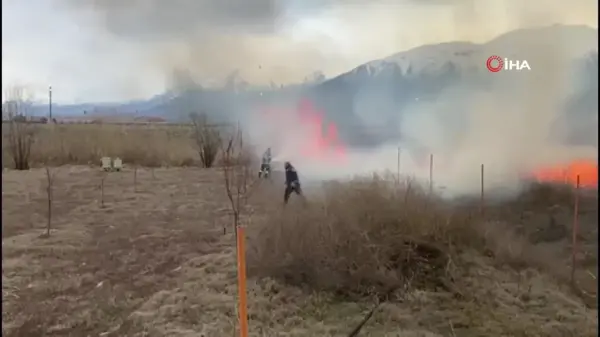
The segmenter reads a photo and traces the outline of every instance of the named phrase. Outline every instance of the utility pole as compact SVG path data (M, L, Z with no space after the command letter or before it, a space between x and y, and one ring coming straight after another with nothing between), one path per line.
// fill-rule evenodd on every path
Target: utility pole
M52 123L52 88L53 87L49 86L49 121L47 122Z

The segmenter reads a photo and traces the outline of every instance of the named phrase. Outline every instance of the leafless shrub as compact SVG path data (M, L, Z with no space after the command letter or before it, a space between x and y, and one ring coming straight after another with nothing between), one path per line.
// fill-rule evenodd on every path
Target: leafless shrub
M7 119L8 128L6 133L8 145L7 149L13 162L13 167L18 170L28 170L30 167L30 159L31 149L34 142L35 129L36 125L27 122L28 115L31 104L30 100L26 99L24 88L20 87L14 87L7 90L6 95L7 99L3 104L2 108L3 112L3 119Z
M247 208L248 200L255 182L250 179L252 176L251 172L250 161L246 159L243 138L242 130L237 129L227 142L223 144L222 153L223 159L222 168L224 176L224 182L227 195L230 202L230 206L233 214L235 228L240 225L240 214Z
M216 127L209 125L206 115L202 114L198 115L198 114L193 113L189 116L192 122L193 128L192 136L195 142L200 158L202 164L205 168L209 168L213 166L219 150L222 144L221 136L219 131Z

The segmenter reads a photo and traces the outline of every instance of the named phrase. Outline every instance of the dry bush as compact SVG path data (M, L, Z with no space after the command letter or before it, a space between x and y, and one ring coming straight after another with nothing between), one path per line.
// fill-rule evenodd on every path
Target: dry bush
M219 160L217 161L217 165L221 167L241 165L245 167L251 167L254 163L254 154L247 148L245 148L240 151L234 154L227 156L223 155L219 156Z
M214 163L222 143L221 135L218 129L208 123L207 115L201 114L199 115L194 113L190 115L193 127L193 135L192 135L198 151L202 165L206 168L212 167Z
M31 103L24 97L24 89L20 87L14 87L7 90L6 96L7 100L2 106L3 119L7 119L6 127L3 124L3 141L6 145L6 151L12 161L12 168L19 170L28 170L30 167L30 157L36 129L34 124L27 123L28 111ZM5 150L3 145L3 154ZM5 162L3 157L3 163Z
M564 183L542 182L534 182L527 183L518 195L514 198L502 200L491 205L493 210L503 209L514 214L518 214L526 212L535 212L542 213L551 211L552 209L561 208L572 210L574 205L576 193L579 193L580 205L583 211L597 210L597 198L598 200L597 188L581 187L577 191L573 185Z
M237 127L224 130L222 139L226 139L229 140L221 144L226 147L219 152L216 164L221 167L245 167L249 169L255 162L254 150L250 144L244 143L243 138L244 135L242 130L238 125ZM233 140L233 147L228 154L227 149L230 140Z
M333 182L325 186L325 195L304 212L275 212L252 239L249 254L249 271L255 275L276 277L297 285L307 285L313 288L333 291L341 295L364 295L372 293L382 294L408 285L426 288L448 288L449 267L458 247L478 247L482 244L474 226L475 218L464 212L456 212L428 194L426 190L409 181L402 184L395 183L394 177L382 177L375 174L372 178L356 179L350 182Z
M523 208L530 211L543 210L547 210L548 207L552 207L558 205L572 205L575 195L575 190L571 185L545 182L531 182L512 202L513 206L519 205Z
M523 189L519 195L512 199L503 201L490 206L489 214L499 221L489 222L484 225L486 241L496 260L515 268L535 268L551 275L560 282L573 284L574 279L582 280L581 291L576 288L576 292L587 304L595 307L596 302L594 297L591 302L586 293L597 293L597 284L595 280L597 274L598 242L598 188L582 188L578 190L573 186L568 184L532 182ZM574 227L576 203L577 201L577 228ZM574 247L573 243L574 232L576 241Z
M589 222L590 218L595 218L597 224L598 200L597 189L582 188L577 192L573 185L541 182L532 182L523 188L521 192L514 198L493 203L488 206L487 212L490 218L502 221L512 225L512 229L528 237L532 243L559 241L569 236L572 226L576 196L578 192L578 212L584 222Z

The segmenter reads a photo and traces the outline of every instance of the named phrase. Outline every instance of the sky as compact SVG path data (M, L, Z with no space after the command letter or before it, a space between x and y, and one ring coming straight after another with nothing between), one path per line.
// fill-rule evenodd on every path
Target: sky
M10 86L24 86L38 100L46 99L49 85L53 87L53 101L60 103L105 102L147 98L176 86L185 77L206 86L222 84L227 76L236 71L248 82L256 84L283 84L299 82L315 71L320 71L329 77L348 71L362 63L425 44L453 41L484 42L513 29L555 24L582 24L597 28L598 4L593 0L352 0L168 0L2 0L2 76L3 92Z

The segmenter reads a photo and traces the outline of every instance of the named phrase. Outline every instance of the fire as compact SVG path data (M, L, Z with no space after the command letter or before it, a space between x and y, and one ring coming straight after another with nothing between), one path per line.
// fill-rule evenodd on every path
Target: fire
M321 110L316 109L310 101L306 100L302 100L298 107L298 111L300 122L305 129L307 138L300 151L302 155L308 158L327 161L331 160L336 161L345 159L345 148L339 140L338 135L337 126L333 123L326 124L323 119L323 114Z
M276 124L282 125L280 118L286 116L291 117L299 124L291 126L293 129L291 133L295 137L299 137L300 142L296 149L301 156L307 159L321 163L338 163L346 159L346 149L342 141L339 139L337 126L332 122L329 123L325 122L323 112L315 107L311 101L305 99L300 101L295 110L290 111L285 109L276 109L272 107L263 109L263 114L265 121L270 122L276 121L271 126L278 128ZM281 133L280 137L283 142L288 141L286 133Z
M579 185L582 187L598 187L598 165L596 161L588 160L578 160L562 166L543 168L535 171L533 175L538 181L545 182L549 182L566 183L576 185L577 183L577 178L579 175Z

